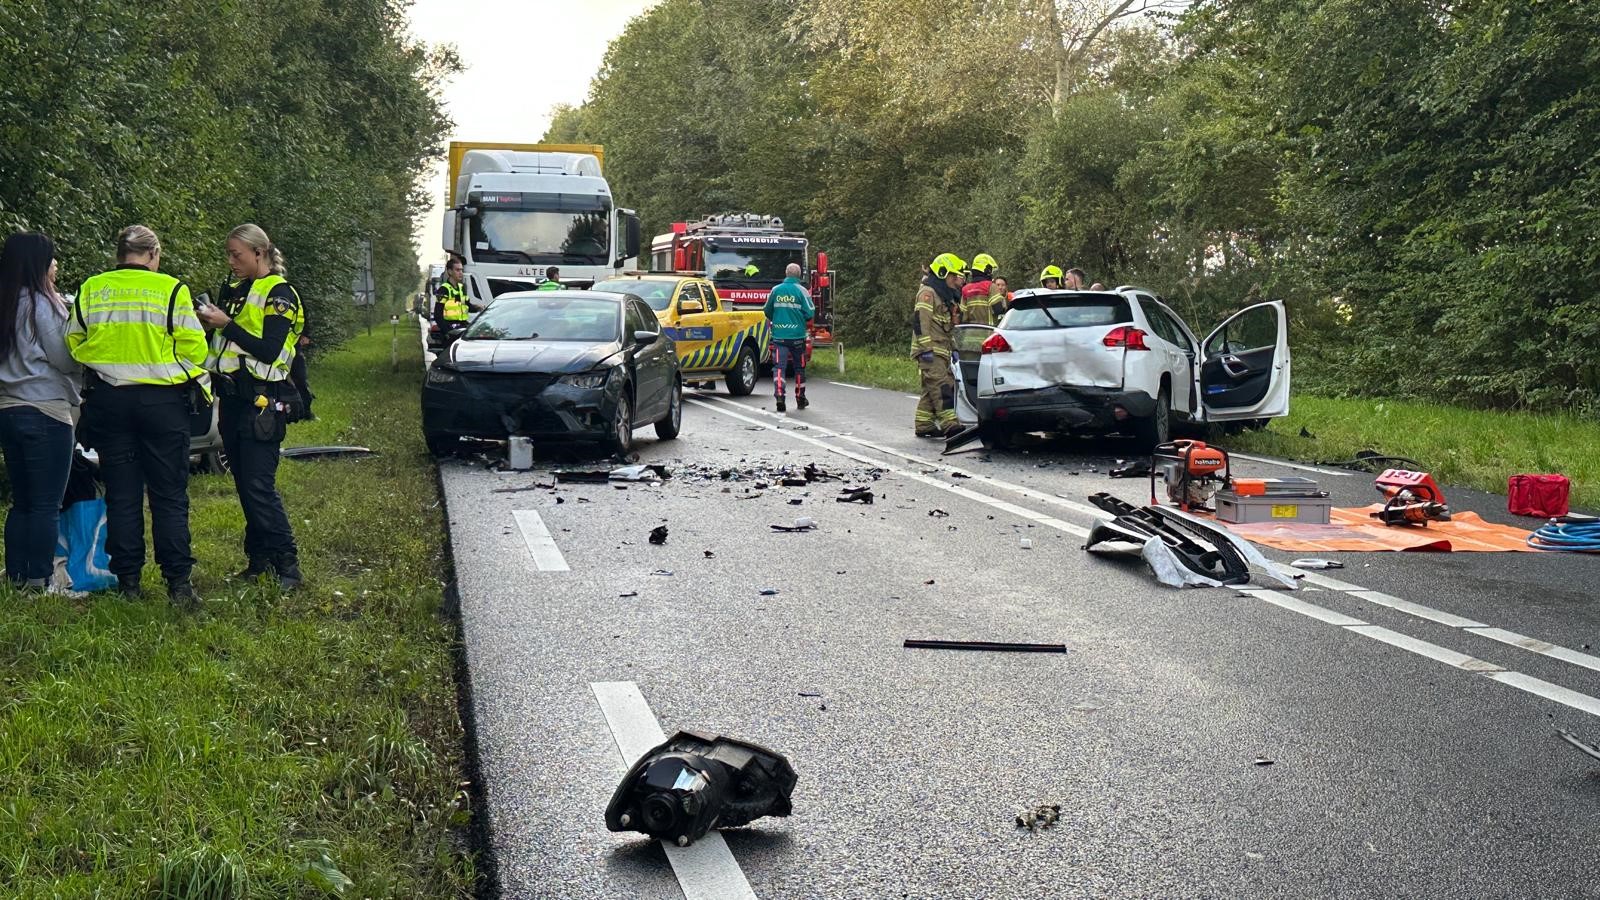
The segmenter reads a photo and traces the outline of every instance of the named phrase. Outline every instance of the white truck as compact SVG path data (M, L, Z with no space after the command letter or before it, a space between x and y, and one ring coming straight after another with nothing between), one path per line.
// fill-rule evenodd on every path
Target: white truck
M615 207L609 185L602 174L603 148L595 145L496 144L475 142L451 142L449 177L442 232L443 250L462 258L471 305L482 308L500 294L534 289L545 280L548 267L558 267L561 284L583 288L636 266L640 240L638 215L633 210Z

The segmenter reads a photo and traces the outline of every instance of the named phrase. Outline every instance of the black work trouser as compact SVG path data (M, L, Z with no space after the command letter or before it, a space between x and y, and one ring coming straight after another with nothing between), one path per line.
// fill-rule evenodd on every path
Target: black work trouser
M190 454L190 419L185 385L112 387L103 384L95 388L84 401L87 436L97 451L106 488L107 525L106 540L111 572L123 580L138 579L145 561L144 530L144 500L148 494L156 562L169 585L188 582L193 567L187 490Z
M282 569L297 562L297 548L290 523L275 481L282 439L266 441L256 438L253 421L260 411L253 406L255 394L242 377L238 395L219 397L219 427L245 520L244 546L247 557L253 562L270 563Z

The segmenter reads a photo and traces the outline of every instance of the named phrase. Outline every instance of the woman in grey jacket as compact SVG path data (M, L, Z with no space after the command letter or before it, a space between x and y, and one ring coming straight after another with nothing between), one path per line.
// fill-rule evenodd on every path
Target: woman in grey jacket
M4 526L4 554L6 575L15 586L37 590L45 589L53 572L59 513L71 465L74 440L74 414L79 403L78 366L68 352L64 336L69 311L54 286L56 270L53 243L42 233L11 234L0 251L0 445L11 486L13 502Z

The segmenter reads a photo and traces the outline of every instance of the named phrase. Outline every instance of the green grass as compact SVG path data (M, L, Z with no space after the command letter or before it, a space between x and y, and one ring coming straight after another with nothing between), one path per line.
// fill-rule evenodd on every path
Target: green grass
M1575 417L1475 410L1411 401L1334 399L1299 394L1292 399L1290 416L1273 421L1267 430L1228 436L1225 447L1310 462L1347 461L1364 449L1417 460L1443 482L1505 493L1508 476L1520 473L1561 473L1571 478L1574 506L1600 508L1600 424ZM906 354L890 348L848 347L845 374L835 375L833 355L819 352L812 368L827 371L830 378L911 393L920 392L916 367ZM1302 427L1315 438L1300 437Z
M102 594L78 601L0 593L0 897L465 897L471 894L475 869L466 844L462 728L457 716L453 663L454 628L440 613L446 564L436 479L418 432L419 348L402 334L400 372L392 373L387 328L311 364L319 421L291 426L289 444L360 443L382 454L362 461L283 462L278 479L299 541L309 587L290 596L264 586L238 587L223 578L242 564L242 517L229 479L204 475L191 481L197 586L207 601L201 614L181 615L155 595L161 581L152 566L145 575L152 594L136 604Z

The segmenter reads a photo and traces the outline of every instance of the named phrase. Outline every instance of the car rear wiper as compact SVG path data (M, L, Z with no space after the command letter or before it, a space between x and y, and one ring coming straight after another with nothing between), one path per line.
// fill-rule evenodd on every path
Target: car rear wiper
M1067 326L1064 325L1052 315L1047 305L1042 304L1038 307L1046 316L1056 328L1064 328Z

